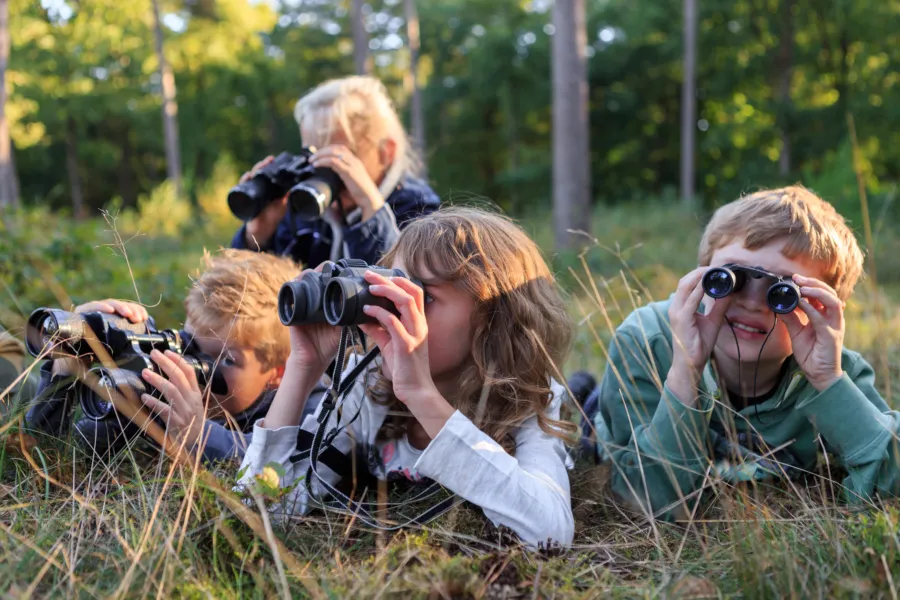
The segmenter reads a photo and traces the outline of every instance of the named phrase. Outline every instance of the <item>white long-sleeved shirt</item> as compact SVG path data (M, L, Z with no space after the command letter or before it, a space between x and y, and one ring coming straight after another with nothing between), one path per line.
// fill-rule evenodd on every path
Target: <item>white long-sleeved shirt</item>
M404 477L416 481L426 478L436 481L459 496L479 506L495 525L509 527L526 543L533 546L549 540L564 545L571 545L574 531L565 448L562 440L541 430L535 416L528 419L514 432L515 456L509 454L457 410L424 450L414 449L405 436L395 440L376 440L377 434L388 412L388 407L375 403L365 393L364 377L360 377L344 401L339 425L346 425L359 410L359 417L333 440L332 446L349 457L360 443L371 474L382 480ZM280 484L286 488L307 475L310 460L291 460L298 454L297 441L300 428L314 434L321 405L314 415L308 416L301 425L267 429L263 420L257 421L241 468L243 475L238 485L249 485L269 464L276 463L285 471ZM288 495L285 504L292 513L307 514L310 500L305 481L300 481ZM553 399L546 413L549 418L558 419L565 392L562 386L552 381ZM331 485L337 485L341 477L319 461L317 474ZM329 418L327 432L338 426L339 418L335 410ZM310 486L316 498L324 493L318 481L312 481Z

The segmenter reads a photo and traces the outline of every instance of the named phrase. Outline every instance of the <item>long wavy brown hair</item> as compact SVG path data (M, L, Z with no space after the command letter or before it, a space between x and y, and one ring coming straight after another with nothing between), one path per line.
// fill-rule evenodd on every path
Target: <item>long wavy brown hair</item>
M382 262L388 266L399 260L414 278L426 272L430 278L450 282L474 298L472 354L462 371L456 397L447 399L483 431L509 451L514 452L513 434L516 428L535 415L540 427L547 434L566 439L575 427L570 423L549 418L546 412L552 400L551 378L558 373L570 349L573 327L554 278L536 245L522 229L508 218L479 209L458 207L445 209L411 222ZM374 401L391 406L391 414L379 434L388 439L401 437L411 422L411 415L392 393L390 384L379 372L370 391Z

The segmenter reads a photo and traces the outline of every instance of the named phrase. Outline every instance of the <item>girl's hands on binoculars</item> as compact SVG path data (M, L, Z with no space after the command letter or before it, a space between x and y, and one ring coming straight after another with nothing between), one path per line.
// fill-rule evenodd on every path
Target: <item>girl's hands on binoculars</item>
M312 156L311 163L315 168L327 168L333 170L342 180L346 189L346 193L353 205L343 201L343 209L348 212L358 206L362 212L362 220L365 221L372 217L384 204L385 200L363 162L350 149L343 145L333 144L320 149Z
M147 321L149 317L148 313L142 305L126 301L111 299L93 301L77 306L73 311L78 314L84 314L94 312L109 314L116 314L127 319L133 323L139 323ZM71 361L78 360L73 358L61 358L53 361L52 371L54 375L64 376L71 375L78 366Z
M300 368L314 370L319 374L323 373L337 353L341 332L339 327L332 326L326 323L300 325L289 327L289 332L291 347L291 352L288 362ZM297 279L301 279L305 273L320 272L330 263L326 261L313 270L307 269L300 274Z
M182 356L170 351L163 353L158 350L153 350L150 356L166 377L147 369L143 369L142 376L145 381L161 392L168 403L147 394L142 395L141 400L150 411L158 416L166 423L167 431L177 437L184 436L188 448L192 447L200 437L204 420L204 409L203 394L199 386L195 373Z
M262 246L267 245L274 234L278 225L283 219L287 212L287 194L284 197L271 202L263 208L259 215L246 223L246 241L248 248L254 248L258 244ZM271 155L255 164L253 168L241 176L239 182L243 183L249 180L260 170L275 160Z
M832 287L820 280L795 274L792 279L800 288L801 297L798 309L804 313L808 320L804 323L797 311L782 316L791 338L792 349L795 360L804 372L811 385L819 391L823 391L842 376L841 357L845 327L843 314L844 304Z
M399 313L399 317L380 306L366 305L363 310L369 316L377 320L377 324L359 325L380 349L383 359L383 374L391 381L394 395L407 406L432 439L437 435L455 411L439 392L431 375L428 347L428 328L424 310L425 302L423 289L406 278L400 277L388 278L368 270L364 277L370 285L369 290L372 295L386 298L393 302Z
M709 267L703 266L692 271L681 279L668 311L673 335L673 363L666 382L672 392L686 405L693 406L696 400L696 387L703 369L709 360L733 296L716 300L707 314L697 313L705 295L701 280Z

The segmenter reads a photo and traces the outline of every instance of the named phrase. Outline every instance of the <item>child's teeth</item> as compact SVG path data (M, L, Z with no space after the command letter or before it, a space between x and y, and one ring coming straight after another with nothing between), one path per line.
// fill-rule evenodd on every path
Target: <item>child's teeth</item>
M762 333L762 331L758 329L747 326L742 324L736 323L734 326L743 330L755 333Z

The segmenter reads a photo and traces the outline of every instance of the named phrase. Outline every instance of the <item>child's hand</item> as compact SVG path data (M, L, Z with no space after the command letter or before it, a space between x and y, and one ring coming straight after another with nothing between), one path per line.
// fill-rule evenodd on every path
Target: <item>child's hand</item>
M115 314L128 319L133 323L139 323L147 321L149 317L147 310L140 304L132 302L113 299L105 299L107 300L93 301L77 306L73 311L78 314L84 314L92 312L99 312L107 314Z
M406 403L427 391L435 390L430 371L427 340L428 330L424 312L424 290L409 280L401 277L387 278L368 270L364 277L370 284L371 295L387 298L392 301L400 314L399 318L387 310L378 306L366 305L363 309L366 314L376 319L380 325L367 324L359 326L375 343L381 350L384 366L383 372L392 381L394 393L399 400Z
M407 406L432 439L436 436L455 411L437 389L431 374L428 351L428 330L424 310L424 290L404 277L387 278L367 270L365 277L372 295L384 297L392 301L400 314L399 318L380 306L365 305L364 312L378 321L378 325L368 324L359 326L380 349L383 359L383 373L391 380L394 395Z
M361 209L363 222L367 220L384 205L385 201L376 184L370 176L361 160L348 148L342 145L329 145L317 151L311 159L311 164L317 168L328 168L334 171L341 179L354 205ZM344 210L352 210L353 206L348 206L344 204Z
M704 297L702 279L709 267L701 267L692 271L681 279L668 311L673 335L673 364L667 381L672 391L683 402L692 404L696 394L696 384L704 367L710 358L720 330L724 322L726 311L731 301L731 296L716 300L711 310L703 316L697 312Z
M308 369L316 372L318 376L322 374L335 357L340 341L341 329L325 323L307 324L289 327L289 333L291 348L291 353L287 362L301 369ZM323 263L316 268L314 272L321 272L327 264ZM305 273L313 272L313 270L306 269L296 279L301 279Z
M161 417L167 426L167 431L178 439L186 438L186 447L190 448L197 443L200 437L205 416L203 393L200 388L194 371L181 356L168 350L165 354L157 350L153 350L150 357L169 379L146 369L142 373L143 379L162 393L169 404L148 394L142 394L141 400L150 411Z
M97 301L92 301L75 307L74 312L79 315L94 312L98 312L106 314L115 314L128 319L133 323L139 323L146 322L149 318L147 311L142 305L132 302L113 299L108 299ZM65 376L71 375L75 370L78 364L70 362L79 359L69 358L60 358L53 361L52 373L56 375Z
M808 323L803 324L796 311L782 317L791 337L793 354L797 362L814 388L823 391L842 376L841 357L845 327L843 315L844 304L829 285L817 279L794 275L793 280L800 286L801 298L799 307L808 317Z

